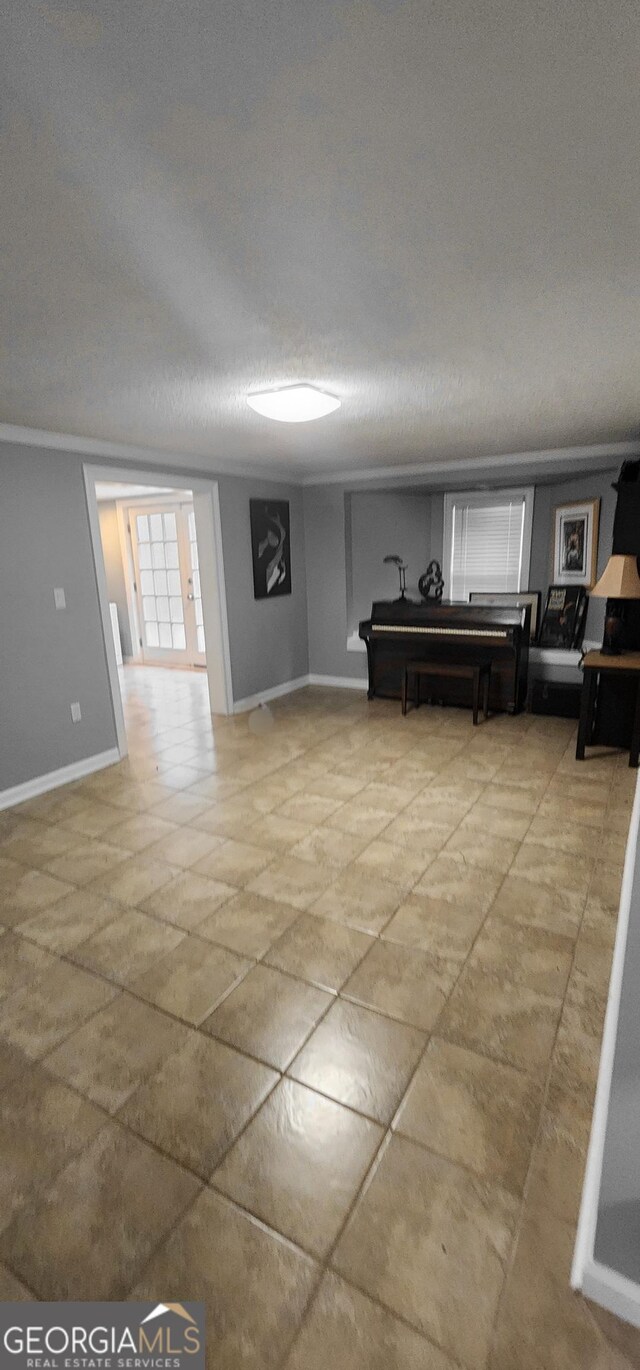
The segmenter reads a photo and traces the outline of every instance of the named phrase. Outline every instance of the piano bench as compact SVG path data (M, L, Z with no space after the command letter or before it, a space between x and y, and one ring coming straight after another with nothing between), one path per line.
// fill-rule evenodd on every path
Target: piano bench
M473 725L477 727L480 698L480 686L483 685L483 716L487 720L491 674L491 660L474 664L418 661L414 660L405 660L402 681L402 714L406 716L410 677L414 676L414 708L418 708L420 704L420 681L423 676L434 679L439 678L458 678L472 680L472 695Z

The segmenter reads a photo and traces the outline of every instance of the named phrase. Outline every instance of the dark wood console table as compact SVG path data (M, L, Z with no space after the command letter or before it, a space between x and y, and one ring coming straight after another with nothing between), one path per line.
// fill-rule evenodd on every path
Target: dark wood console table
M631 652L613 656L607 655L601 651L591 651L586 654L582 662L583 676L580 717L576 749L576 759L585 759L585 746L590 745L593 734L598 681L601 676L611 675L633 677L636 688L636 700L629 761L630 767L638 767L640 755L640 652Z

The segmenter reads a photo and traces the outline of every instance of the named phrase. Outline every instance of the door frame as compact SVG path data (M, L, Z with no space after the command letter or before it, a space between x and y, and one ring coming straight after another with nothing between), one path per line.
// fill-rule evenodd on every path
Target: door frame
M140 644L141 632L136 594L133 585L135 579L132 548L127 527L127 521L123 502L118 498L115 502L117 524L119 533L120 549L124 572L126 601L129 623L129 631L132 649L131 662L141 664L143 660Z
M111 624L103 550L101 542L96 482L130 482L137 485L166 486L168 481L173 481L175 490L191 490L193 497L199 552L207 663L206 667L211 713L230 715L234 710L226 594L218 481L146 468L142 469L84 462L83 471L88 517L98 594L103 639L119 753L121 758L129 753Z

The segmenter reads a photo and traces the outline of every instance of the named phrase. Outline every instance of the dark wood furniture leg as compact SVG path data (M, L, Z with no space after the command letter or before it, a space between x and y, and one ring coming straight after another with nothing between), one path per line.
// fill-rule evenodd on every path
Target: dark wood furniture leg
M374 675L374 659L371 641L367 638L365 641L367 655L368 675L368 684L367 697L370 701L375 696Z
M629 766L637 769L640 758L640 678L637 685L636 701L630 751Z
M472 713L474 726L478 725L481 702L485 720L489 717L490 695L492 675L490 660L480 661L474 665L457 661L448 663L442 659L431 662L409 659L404 662L401 678L401 699L403 716L407 713L410 698L414 708L418 709L423 701L422 681L423 675L428 681L427 700L432 703L438 698L437 681L441 679L454 678L470 682L472 687Z
M477 727L478 721L479 702L480 680L480 668L476 667L473 673L473 725Z
M576 748L576 759L585 759L585 746L589 744L593 723L593 711L596 691L597 673L593 670L584 670L579 723Z

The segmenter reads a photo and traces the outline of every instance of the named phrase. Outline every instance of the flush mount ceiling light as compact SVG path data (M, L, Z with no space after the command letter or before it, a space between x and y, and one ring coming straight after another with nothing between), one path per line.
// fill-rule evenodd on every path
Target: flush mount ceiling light
M247 402L257 413L274 420L293 423L304 422L320 418L340 407L341 401L334 396L322 391L311 385L301 383L287 386L279 389L255 393L247 396Z

